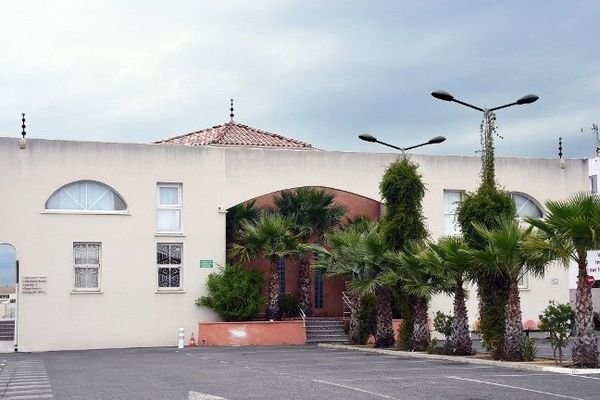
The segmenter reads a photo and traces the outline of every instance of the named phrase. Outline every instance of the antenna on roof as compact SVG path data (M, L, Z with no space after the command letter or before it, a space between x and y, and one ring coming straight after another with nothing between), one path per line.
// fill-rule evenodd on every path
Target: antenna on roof
M591 127L592 128L581 128L581 132L583 133L588 131L589 129L595 135L596 139L596 156L600 156L600 136L598 126L596 123L593 123Z
M234 100L232 99L230 99L230 114L231 122L233 122L234 114Z

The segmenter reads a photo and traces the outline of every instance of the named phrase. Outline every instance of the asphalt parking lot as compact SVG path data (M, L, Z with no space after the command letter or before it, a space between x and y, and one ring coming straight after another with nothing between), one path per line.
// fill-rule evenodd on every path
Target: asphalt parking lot
M354 400L375 399L461 399L566 399L585 400L600 399L600 376L579 376L537 373L460 363L402 358L305 346L300 347L242 348L193 348L180 351L170 348L81 351L0 355L3 365L0 374L0 399L38 399L49 398L70 400L101 399L171 400L180 399L271 399L275 400L312 399Z

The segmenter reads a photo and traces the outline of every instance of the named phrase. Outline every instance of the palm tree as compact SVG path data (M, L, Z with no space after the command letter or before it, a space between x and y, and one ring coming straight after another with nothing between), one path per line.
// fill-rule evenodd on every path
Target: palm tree
M522 228L515 219L503 216L496 219L496 227L489 229L480 224L474 223L474 227L485 241L485 246L483 250L475 250L471 251L480 273L492 277L498 275L504 276L508 280L510 285L505 319L504 346L503 352L504 358L513 361L523 361L523 326L518 281L525 273L540 277L544 275L546 263L523 245L532 238L532 227Z
M307 244L319 244L323 242L325 233L339 225L346 212L346 208L334 203L335 195L319 188L309 187L302 187L295 190L282 191L274 200L275 205L281 215L292 218L297 231L303 232L302 241ZM299 268L298 285L300 306L307 316L311 314L310 273L310 262L312 258L312 252L306 252L299 257Z
M227 250L230 250L240 230L242 221L254 221L259 217L262 210L255 206L255 200L250 200L250 201L233 206L227 210L226 219L226 240Z
M368 229L364 230L360 227L349 227L345 229L339 229L326 235L326 243L329 250L321 249L321 255L315 265L316 269L324 271L327 276L347 276L351 277L350 289L355 300L351 318L351 340L355 342L358 338L358 312L361 306L362 298L367 294L375 294L378 300L377 327L375 335L375 347L392 347L394 343L394 335L392 323L393 314L390 294L385 278L386 272L384 256L387 249L385 239L379 231L376 223L372 223Z
M428 312L429 302L433 294L451 291L451 286L439 268L439 264L432 263L428 261L432 256L430 247L420 241L409 242L404 251L386 253L385 257L390 266L387 276L389 283L396 285L400 282L404 292L414 297L415 301L413 305L414 317L413 333L411 340L412 349L418 351L425 351L429 345L431 334L428 321Z
M300 242L303 233L293 232L293 219L273 214L263 214L254 222L246 220L241 222L241 229L238 236L239 242L233 244L229 254L232 258L247 262L262 256L270 261L268 296L267 319L279 319L279 293L280 283L276 263L278 259L291 256L295 256L305 251L305 247Z
M462 355L469 355L473 354L472 343L469 333L468 316L465 298L465 291L464 284L472 280L471 272L472 266L472 258L468 251L469 249L464 239L459 236L449 236L440 239L435 243L430 244L432 251L428 257L428 261L438 265L438 269L446 274L449 280L452 280L454 284L454 310L451 339L452 347L455 354Z
M593 315L591 289L586 282L587 272L587 251L597 249L600 244L600 197L593 195L582 193L573 196L566 200L556 201L547 201L545 204L547 212L543 219L527 218L528 222L536 228L540 236L527 242L527 247L536 252L538 256L550 260L561 260L566 267L571 259L577 263L578 269L576 300L575 335L573 353L573 363L578 366L594 368L598 366L598 348L595 340L593 328Z

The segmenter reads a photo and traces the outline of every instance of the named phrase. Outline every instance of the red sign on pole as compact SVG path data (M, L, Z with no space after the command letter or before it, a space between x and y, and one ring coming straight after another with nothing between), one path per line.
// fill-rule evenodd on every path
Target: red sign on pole
M586 278L586 280L589 286L592 287L594 286L596 280L595 279L593 276L589 276L589 274Z

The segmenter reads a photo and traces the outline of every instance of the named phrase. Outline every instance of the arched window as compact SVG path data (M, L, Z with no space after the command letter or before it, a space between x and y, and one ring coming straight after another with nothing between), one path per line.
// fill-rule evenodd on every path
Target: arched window
M128 209L125 202L119 194L107 185L94 181L82 180L65 185L53 193L47 201L45 205L45 210L63 210L83 212L89 211L108 212L124 212Z
M542 218L543 216L543 211L538 205L536 201L524 194L515 192L511 192L511 196L516 206L517 218L522 219L527 217Z

